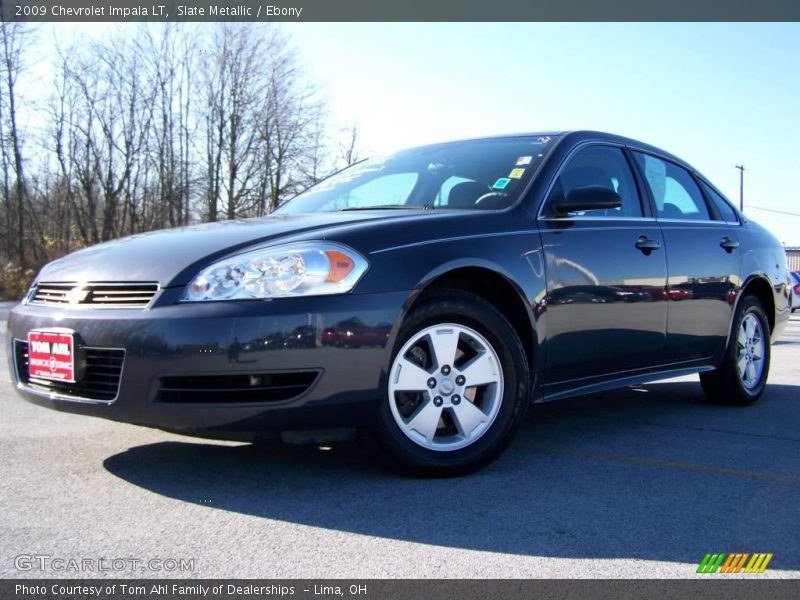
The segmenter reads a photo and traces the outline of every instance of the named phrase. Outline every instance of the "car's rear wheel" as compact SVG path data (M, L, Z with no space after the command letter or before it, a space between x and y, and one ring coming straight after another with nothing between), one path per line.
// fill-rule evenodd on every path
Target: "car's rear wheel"
M431 298L410 312L401 327L392 357L380 413L373 431L373 439L391 463L415 474L441 476L461 474L480 468L495 458L508 446L524 414L528 398L529 377L525 353L516 332L499 311L478 297L458 292L452 292L443 297Z
M727 349L721 365L718 369L700 374L702 386L709 399L718 404L738 406L750 405L760 398L766 386L771 354L769 326L762 304L754 296L746 296L740 301Z

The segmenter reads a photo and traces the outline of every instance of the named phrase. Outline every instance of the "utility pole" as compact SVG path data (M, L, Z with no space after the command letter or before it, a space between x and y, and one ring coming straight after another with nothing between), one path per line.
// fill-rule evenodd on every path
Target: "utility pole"
M745 169L744 165L734 165L740 172L740 211L743 212L743 176Z

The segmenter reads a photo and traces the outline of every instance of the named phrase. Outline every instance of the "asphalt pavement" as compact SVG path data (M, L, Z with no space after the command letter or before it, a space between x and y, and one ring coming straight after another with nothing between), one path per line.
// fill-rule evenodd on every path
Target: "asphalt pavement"
M785 336L774 345L769 387L759 404L744 409L708 405L694 376L534 407L512 446L497 462L475 475L447 480L413 480L386 473L355 443L303 447L284 445L265 447L194 439L35 407L15 396L6 367L0 370L0 577L182 577L337 578L374 577L518 578L541 577L696 577L697 565L708 552L772 552L773 558L762 577L798 578L800 568L800 318L796 316Z

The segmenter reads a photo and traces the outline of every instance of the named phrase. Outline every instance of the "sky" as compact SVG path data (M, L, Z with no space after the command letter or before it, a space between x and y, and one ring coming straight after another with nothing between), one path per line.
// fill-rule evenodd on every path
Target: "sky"
M787 245L800 245L800 24L551 24L529 23L479 24L328 24L298 23L285 26L313 76L324 84L337 119L358 122L363 148L384 152L416 144L481 135L542 130L594 129L625 135L663 148L690 162L736 203L739 199L739 172L734 165L744 164L745 213L769 228ZM795 213L792 217L749 207L753 206Z
M381 24L295 23L282 24L305 67L329 102L331 121L342 128L357 122L362 156L430 142L512 132L594 129L632 137L670 151L692 164L735 203L739 201L739 172L734 166L744 165L744 213L772 230L785 245L800 245L800 24L682 24L412 23ZM100 35L108 25L58 25Z

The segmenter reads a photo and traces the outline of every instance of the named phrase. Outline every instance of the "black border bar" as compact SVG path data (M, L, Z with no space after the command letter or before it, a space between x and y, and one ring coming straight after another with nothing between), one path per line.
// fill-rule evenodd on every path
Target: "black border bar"
M699 598L706 600L764 600L797 599L797 580L775 580L743 576L734 578L716 574L693 580L381 580L261 580L181 579L141 580L107 579L83 580L74 579L0 580L0 597L4 600L257 600L286 598L323 600L358 599L468 600L546 598L586 600L625 600L631 598L649 600Z
M672 22L745 21L800 21L800 1L795 0L450 0L143 0L1 0L3 20L66 22L166 22L240 21L383 22L405 21L412 22L564 22L568 21L623 22L650 21Z

